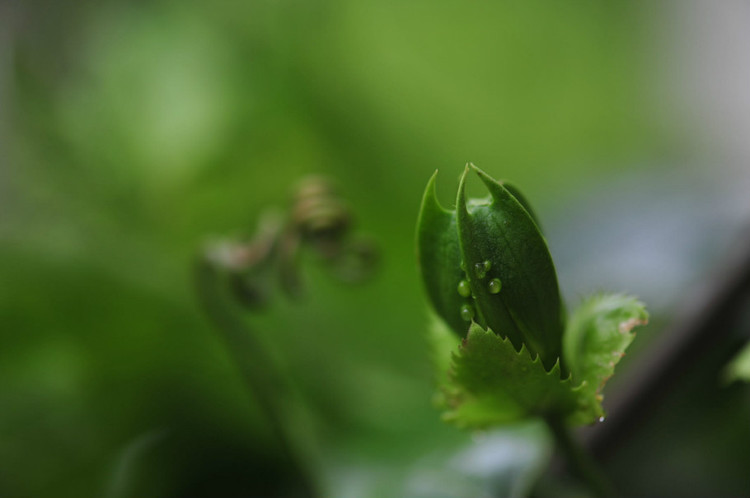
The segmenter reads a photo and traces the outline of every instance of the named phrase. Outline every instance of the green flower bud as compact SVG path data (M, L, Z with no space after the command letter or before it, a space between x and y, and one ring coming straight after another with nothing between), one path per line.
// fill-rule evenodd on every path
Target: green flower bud
M435 191L436 172L429 181L423 199L417 226L417 250L420 269L429 299L437 314L458 334L465 335L472 321L510 340L518 351L524 345L533 354L538 354L546 368L550 369L561 356L561 341L564 328L564 310L560 295L556 273L547 245L527 203L515 188L498 182L476 167L467 165L460 182L455 210L447 210L438 203ZM466 199L465 185L468 174L473 168L491 195L484 199Z

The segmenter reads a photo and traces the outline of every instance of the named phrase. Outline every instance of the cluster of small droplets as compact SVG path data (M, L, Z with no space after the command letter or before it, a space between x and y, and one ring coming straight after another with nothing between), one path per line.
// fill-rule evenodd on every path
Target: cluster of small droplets
M486 261L476 263L474 266L474 270L477 278L481 279L485 278L487 272L491 269L492 265L489 260L484 260Z
M481 280L485 278L492 267L492 262L486 259L485 261L476 263L473 266L474 272L477 278ZM467 298L472 295L471 285L467 279L462 279L457 286L457 291L460 296ZM463 304L460 309L460 316L466 321L472 320L474 316L474 310L471 304ZM498 278L492 278L487 285L487 289L490 294L498 294L502 288L502 281ZM462 260L459 267L465 272L466 270L466 263Z
M467 279L463 279L458 283L457 292L461 297L468 298L472 297L471 285ZM471 303L464 303L459 310L459 314L464 321L470 321L474 318L475 312ZM466 272L466 264L464 260L461 260L459 265L462 271Z

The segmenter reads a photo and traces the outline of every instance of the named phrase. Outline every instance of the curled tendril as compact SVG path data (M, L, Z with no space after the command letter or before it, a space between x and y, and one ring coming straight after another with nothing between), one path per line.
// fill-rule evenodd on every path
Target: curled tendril
M367 237L353 234L354 218L350 207L341 196L332 181L322 176L310 176L300 181L294 191L286 214L277 210L269 210L261 216L256 232L251 238L242 240L223 240L209 244L204 253L204 259L210 264L225 273L231 290L238 301L249 308L255 309L264 307L271 298L274 277L278 278L282 289L287 296L296 297L303 293L300 272L300 257L303 252L311 253L337 280L347 283L357 283L368 279L377 267L379 254L374 241Z

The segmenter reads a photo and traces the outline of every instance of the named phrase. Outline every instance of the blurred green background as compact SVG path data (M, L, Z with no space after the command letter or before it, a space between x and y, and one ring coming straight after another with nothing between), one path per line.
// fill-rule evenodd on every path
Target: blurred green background
M377 239L382 259L378 275L368 284L349 289L314 267L305 271L305 296L296 303L278 294L269 310L246 317L298 394L293 410L315 455L309 462L326 497L437 497L523 494L550 454L549 440L533 425L478 438L443 424L431 403L433 380L427 337L427 311L414 260L414 223L426 179L439 168L439 191L448 205L466 160L521 187L540 212L569 302L597 289L634 292L651 305L656 324L640 336L657 335L684 293L731 244L734 232L748 219L746 141L724 139L748 122L726 119L723 82L742 77L715 63L716 84L693 78L714 50L742 40L692 36L697 7L641 2L276 1L156 2L41 1L0 3L0 497L286 496L290 473L226 346L197 303L191 273L191 262L208 237L252 232L265 207L286 205L291 187L303 176L314 172L334 178L355 212L359 229ZM634 490L674 490L669 471L657 476L632 470ZM716 486L716 476L700 476L687 483L698 493ZM669 469L676 475L705 464L699 455ZM729 469L723 481L733 492L748 484ZM747 464L742 438L723 438ZM722 33L727 17L710 17L708 32ZM746 388L734 387L734 398L749 406ZM747 96L738 84L734 97Z

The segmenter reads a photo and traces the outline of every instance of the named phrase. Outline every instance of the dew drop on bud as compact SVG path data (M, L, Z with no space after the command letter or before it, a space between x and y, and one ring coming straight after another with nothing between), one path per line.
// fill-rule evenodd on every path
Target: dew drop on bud
M471 290L469 282L466 280L461 280L458 285L457 290L459 295L463 297L469 297L471 294Z
M460 311L461 318L465 321L470 321L473 319L474 315L474 310L472 306L468 304L465 304L461 306Z
M500 291L502 287L502 283L500 279L499 278L495 278L490 281L488 285L488 289L491 294L498 294Z
M603 422L605 421L605 417L603 416L602 415L599 419L599 422Z
M475 273L477 277L477 278L482 279L486 274L483 270L483 264L481 263L476 263L474 266Z
M492 265L489 260L485 260L485 261L474 264L474 269L477 277L480 279L484 278L489 270L490 270Z

